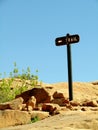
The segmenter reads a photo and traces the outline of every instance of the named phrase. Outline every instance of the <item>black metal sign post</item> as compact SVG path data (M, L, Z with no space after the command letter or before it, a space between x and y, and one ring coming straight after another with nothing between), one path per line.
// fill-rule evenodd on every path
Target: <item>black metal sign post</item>
M62 37L56 38L55 42L56 44L56 46L67 45L67 53L68 67L68 78L69 92L69 99L70 101L73 100L73 93L72 80L72 66L71 53L71 45L70 44L79 42L79 38L80 40L79 35L71 35L67 34L66 36Z
M68 67L68 77L69 91L69 99L70 101L73 100L73 92L72 88L73 90L72 85L72 66L71 53L71 47L69 43L67 46L67 53Z

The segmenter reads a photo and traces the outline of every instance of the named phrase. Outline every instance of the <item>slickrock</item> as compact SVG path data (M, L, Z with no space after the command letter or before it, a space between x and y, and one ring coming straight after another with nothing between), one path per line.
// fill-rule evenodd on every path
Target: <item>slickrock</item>
M63 130L79 130L77 129L86 130L84 129L93 130L97 130L98 128L98 86L95 82L94 84L90 83L82 83L76 82L78 83L73 83L74 100L70 101L69 102L68 91L68 84L66 83L59 83L48 85L50 84L44 84L42 87L38 86L35 88L26 91L21 94L16 96L16 99L13 100L9 102L3 103L0 104L0 130L47 130L56 130L54 129ZM32 120L36 118L36 117L40 120L34 124L30 124ZM7 126L14 126L14 127L7 128L9 127ZM5 127L4 129L1 127ZM29 125L25 125L28 124L29 122ZM18 126L21 125L23 126Z
M5 127L19 125L27 124L30 123L31 119L30 114L29 113L25 111L15 110L3 110L5 111L0 111L0 128Z

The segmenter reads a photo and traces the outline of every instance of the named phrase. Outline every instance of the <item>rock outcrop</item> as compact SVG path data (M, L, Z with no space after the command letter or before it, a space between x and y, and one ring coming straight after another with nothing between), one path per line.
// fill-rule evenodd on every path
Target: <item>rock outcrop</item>
M34 88L25 92L24 92L21 94L16 96L16 98L21 97L24 99L24 103L27 103L29 99L33 96L36 98L36 104L43 103L47 103L51 101L51 97L47 91L46 92L45 88L39 87L35 88Z
M69 101L68 96L66 96L66 93L62 91L63 89L62 90L57 90L58 88L50 86L46 87L37 87L30 90L26 91L19 95L17 95L15 99L9 102L3 103L0 104L0 128L10 126L12 126L26 124L30 123L33 118L38 117L39 120L41 120L60 113L63 111L89 111L98 111L98 98L90 99L78 100L76 99L72 101ZM94 91L94 94L97 94L97 92L95 93ZM60 88L60 84L58 87ZM91 93L90 90L89 93ZM83 91L84 93L84 88Z

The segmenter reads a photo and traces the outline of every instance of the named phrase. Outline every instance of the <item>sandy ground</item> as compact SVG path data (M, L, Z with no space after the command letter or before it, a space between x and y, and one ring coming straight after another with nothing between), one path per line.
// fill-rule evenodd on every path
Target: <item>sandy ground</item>
M98 111L84 111L86 112L80 111L68 111L66 112L62 112L62 113L48 118L37 122L36 123L20 126L11 127L7 128L1 128L0 130L88 130L86 129L91 130L98 130Z
M1 128L0 130L98 130L98 107L97 110L89 111L90 110L84 111L79 110L75 111L63 111L59 114L54 116L49 117L45 119L31 124L19 126L9 127L5 128ZM82 83L78 82L73 84L73 88L74 100L79 101L81 101L86 99L93 100L97 100L98 102L98 84L96 85L91 84L93 83ZM53 86L55 90L59 90L64 92L67 98L68 96L68 87L67 83L57 83L55 84L45 84L45 86L49 87Z

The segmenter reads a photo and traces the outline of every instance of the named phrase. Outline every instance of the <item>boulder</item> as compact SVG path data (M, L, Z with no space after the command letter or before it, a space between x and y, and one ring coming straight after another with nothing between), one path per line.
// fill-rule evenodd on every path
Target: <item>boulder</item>
M0 110L10 109L9 103L0 103Z
M26 106L28 107L24 110L28 111L32 111L33 110L32 106Z
M19 97L19 98L13 100L9 102L3 103L0 104L0 110L10 109L17 110L22 110L22 108L23 98Z
M22 105L24 100L22 99L24 98L20 97L18 98L13 100L9 103L10 109L17 110L22 110L22 106L24 105Z
M27 108L30 108L32 111L36 106L36 98L33 96L31 96L29 100L28 100L26 104Z
M65 102L65 98L61 98L59 99L58 97L57 99L53 99L51 102L51 103L56 104L58 104L60 106L65 106L66 104Z
M73 106L78 106L82 105L78 102L73 100L69 102L71 103L70 104Z
M98 104L96 100L91 100L93 101L84 101L82 105L84 106L97 107L98 107Z
M94 81L96 82L92 82L93 85L98 85L98 81Z
M82 106L81 111L89 111L91 110L87 107L83 107Z
M63 93L59 91L55 91L57 92L54 92L53 97L54 99L58 99L63 98L65 97Z
M67 102L65 101L67 100L65 96L64 97L64 93L58 90L54 92L53 97L53 101L52 99L51 103L57 104L61 106L65 106ZM69 104L69 101L68 102Z
M0 128L5 127L19 125L27 124L31 122L31 117L29 113L25 111L13 110L3 110L1 111L0 112Z
M57 104L45 103L42 105L42 111L46 111L49 112L50 115L54 115L59 113L60 109L60 106Z
M51 101L51 97L47 91L46 92L45 88L37 87L38 88L34 88L30 90L26 91L21 94L16 96L16 98L21 97L24 99L24 103L27 103L29 99L33 96L36 98L36 102L37 104L42 103L49 103Z

